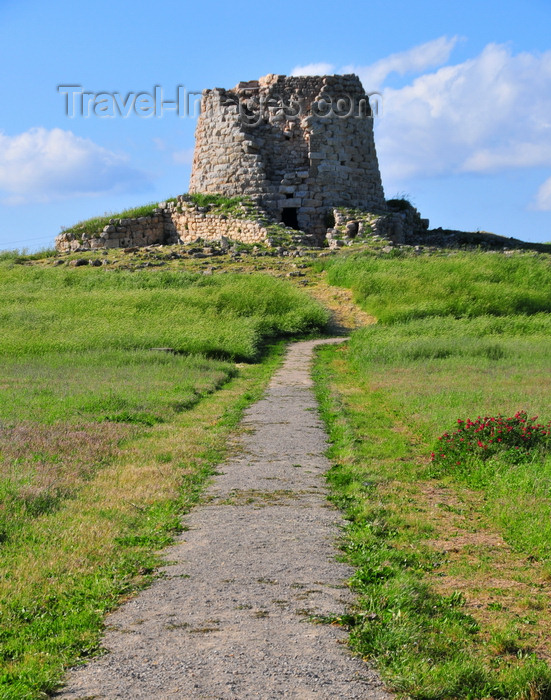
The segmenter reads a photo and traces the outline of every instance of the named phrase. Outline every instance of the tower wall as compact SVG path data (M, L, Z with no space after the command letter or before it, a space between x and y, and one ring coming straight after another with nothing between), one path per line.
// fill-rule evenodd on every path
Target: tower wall
M294 77L269 75L258 80L240 84L232 90L217 89L204 91L201 111L196 130L196 143L189 191L237 196L248 195L256 199L277 221L295 220L297 225L307 232L322 235L327 228L326 215L333 207L342 206L385 212L386 207L373 137L373 121L368 98L357 75Z

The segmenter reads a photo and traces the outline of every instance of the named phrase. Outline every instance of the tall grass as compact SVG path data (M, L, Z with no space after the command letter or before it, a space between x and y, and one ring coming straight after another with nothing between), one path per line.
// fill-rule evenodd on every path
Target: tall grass
M26 249L0 250L0 263L4 263L7 261L14 263L21 263L36 260L41 260L46 258L53 257L57 254L56 248L45 247L33 252L31 252Z
M325 324L328 316L321 306L304 294L284 282L265 275L229 275L209 277L178 272L131 272L90 269L64 270L29 267L22 268L5 266L0 269L0 292L2 296L0 354L16 356L109 349L118 351L141 350L157 347L169 347L179 352L202 354L251 361L259 355L264 338L313 332Z
M519 410L525 410L545 421L551 420L551 266L548 256L525 254L510 257L488 253L462 253L449 257L432 256L385 259L362 255L329 263L329 278L334 283L346 284L355 290L359 301L368 312L378 316L379 323L356 332L350 342L350 365L357 374L370 380L378 391L428 447L445 430L453 429L458 419L474 418L479 415L515 414ZM496 516L511 544L534 556L551 560L550 530L551 498L532 498L536 492L543 496L551 479L551 462L551 458L527 463L517 470L495 466L490 477L470 472L470 484L483 485ZM504 497L515 493L515 503L503 510Z
M66 667L99 652L104 615L125 598L149 582L161 560L157 550L167 545L181 528L181 517L199 497L204 484L224 456L230 431L235 427L245 406L258 398L281 355L282 346L270 348L263 362L244 366L239 375L214 394L177 416L172 422L141 429L121 424L101 424L101 430L89 431L89 426L40 426L37 435L25 425L13 432L14 447L21 447L30 435L32 444L25 450L28 457L35 448L58 449L57 455L64 462L60 474L73 493L61 502L36 503L32 512L27 507L26 492L16 502L11 493L12 526L0 549L0 697L6 700L42 698L58 687ZM95 454L87 448L97 441Z
M354 292L356 301L369 313L383 323L393 323L427 317L451 316L456 318L489 315L531 314L551 310L551 264L548 256L531 253L516 254L511 256L495 253L460 252L418 257L397 252L396 255L381 257L370 254L361 254L331 259L318 263L318 269L328 269L328 279L331 284L351 288Z
M374 326L356 333L350 343L351 365L356 373L370 380L384 399L424 442L428 455L435 440L443 431L455 429L457 420L502 414L513 415L519 410L525 410L546 422L551 420L551 316L539 314L530 317L502 317L496 325L496 319L485 317L474 319L431 319L389 326ZM544 458L528 459L516 468L494 459L492 469L481 463L468 475L457 472L457 478L483 489L504 534L513 546L532 556L551 561L551 456Z
M0 266L0 292L2 296L0 348L0 478L14 508L2 511L5 523L20 509L21 492L34 492L33 503L56 501L73 493L79 479L76 473L72 490L65 486L62 473L51 465L67 458L54 436L56 429L67 436L79 428L85 433L96 434L91 424L99 422L147 427L160 423L169 423L236 375L235 360L255 361L268 337L309 332L322 327L326 318L324 310L315 302L286 283L269 277L229 275L212 280L196 275L163 272L111 273L96 269L64 271L53 269ZM15 435L21 435L21 426L25 426L26 446L17 457L10 448ZM41 425L52 425L51 432L42 430ZM103 447L98 442L98 458Z

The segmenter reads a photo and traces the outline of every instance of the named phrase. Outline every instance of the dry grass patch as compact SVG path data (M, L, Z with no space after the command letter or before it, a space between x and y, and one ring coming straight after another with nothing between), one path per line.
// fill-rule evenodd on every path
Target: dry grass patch
M432 483L417 482L415 489L407 489L409 511L415 510L415 520L432 535L421 544L442 555L438 566L426 577L434 591L446 598L459 590L464 598L464 608L480 625L480 644L497 653L499 639L506 633L509 639L517 638L516 654L534 652L541 658L551 659L551 640L548 635L551 624L551 585L542 564L514 551L490 525L484 512L484 499L480 492L459 487L437 486ZM406 527L411 518L408 511L404 518ZM383 491L389 492L389 485L385 485ZM396 493L397 484L392 487Z
M387 520L398 523L403 532L393 546L406 552L417 546L421 552L425 547L439 555L437 564L424 574L424 578L434 592L446 598L460 592L463 598L463 609L479 623L478 643L484 654L514 655L532 653L543 659L551 659L551 585L544 565L533 558L514 551L490 522L485 511L485 498L482 492L450 483L418 481L411 483L395 480L381 480L376 488L379 502L387 511ZM393 425L391 431L408 436L411 431L405 426ZM509 641L509 648L516 651L500 651L500 639L506 637ZM392 471L391 459L385 461L385 472Z
M327 309L331 312L331 331L344 334L367 325L376 323L376 318L362 310L354 301L352 290L331 286L327 281L327 275L325 271L313 276L310 272L308 279L308 292Z

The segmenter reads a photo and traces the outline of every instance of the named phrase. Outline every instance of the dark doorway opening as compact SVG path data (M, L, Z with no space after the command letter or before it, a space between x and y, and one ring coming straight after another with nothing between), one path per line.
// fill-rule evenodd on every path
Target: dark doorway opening
M282 209L281 219L283 224L299 231L298 218L298 212L297 208L290 207L286 207Z

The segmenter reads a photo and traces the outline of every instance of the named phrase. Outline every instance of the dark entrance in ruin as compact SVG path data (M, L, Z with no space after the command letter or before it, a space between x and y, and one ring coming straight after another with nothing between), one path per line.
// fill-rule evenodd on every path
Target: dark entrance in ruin
M294 229L299 230L298 219L297 212L298 212L297 208L291 207L286 207L282 209L281 219L282 223L286 226L292 227Z

